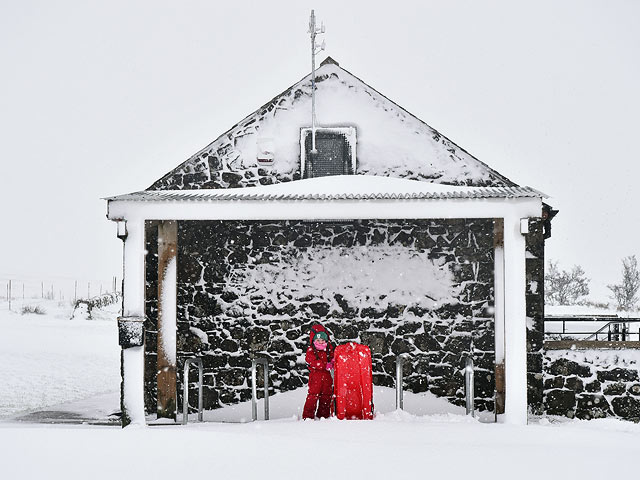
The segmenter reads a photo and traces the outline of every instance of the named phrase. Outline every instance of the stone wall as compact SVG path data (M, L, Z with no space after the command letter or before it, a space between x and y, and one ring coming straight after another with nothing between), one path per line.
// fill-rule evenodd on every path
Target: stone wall
M336 342L357 341L371 346L375 385L394 386L395 356L407 352L413 359L405 365L405 388L414 392L429 391L462 406L464 394L462 368L466 356L472 351L476 366L476 408L493 411L494 379L493 258L493 220L374 220L349 222L239 221L178 222L178 373L187 357L200 356L205 364L205 408L213 408L250 399L249 366L254 355L270 357L272 392L286 391L306 385L308 372L304 360L310 326L320 320L332 333ZM147 369L155 374L154 339L155 298L153 274L148 276L147 313L150 319L147 334ZM155 375L146 375L147 410L155 412ZM153 235L148 235L148 271L153 257Z
M145 241L146 245L145 268L146 287L145 292L145 313L146 317L145 326L145 362L144 375L145 387L144 391L145 399L145 408L148 413L155 413L157 406L157 338L158 278L158 222L148 221L145 224Z
M640 350L548 350L544 357L544 407L547 414L565 416L571 418L588 419L610 417L615 417L636 422L640 422Z
M543 374L544 330L544 252L543 223L541 219L529 219L529 233L526 237L526 305L527 327L527 355L528 399L529 410L535 414L541 414L543 410Z

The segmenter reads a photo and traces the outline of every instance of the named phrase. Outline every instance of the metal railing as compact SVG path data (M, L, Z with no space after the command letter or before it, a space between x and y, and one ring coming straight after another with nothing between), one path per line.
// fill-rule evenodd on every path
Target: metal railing
M473 360L470 356L466 358L464 373L465 381L466 414L475 417L474 402L474 365Z
M252 420L256 422L257 418L257 364L263 364L264 384L264 420L269 420L269 390L268 392L269 385L268 381L269 375L268 358L256 358L252 360L251 372L252 390Z
M396 357L396 409L403 409L403 376L404 364L409 358L407 354L401 354Z
M558 317L545 317L545 336L549 339L572 339L590 341L628 341L636 339L640 342L640 318L621 318L616 315L592 315L594 316ZM551 332L547 330L547 323L562 323L562 332ZM585 329L579 328L580 324L592 323L597 325L589 329ZM573 331L567 331L567 323L573 324ZM631 325L636 325L639 327L637 331L631 331Z
M191 364L196 364L198 368L198 421L203 422L203 363L201 358L190 358L185 361L184 367L183 384L183 411L182 424L186 425L188 422L188 395L189 373L189 368Z
M598 337L601 335L605 336L606 334L607 341L624 341L631 340L631 335L637 335L639 342L640 340L640 330L634 333L630 332L630 324L635 322L621 321L611 321L585 339L586 340L593 340L597 341L602 340Z

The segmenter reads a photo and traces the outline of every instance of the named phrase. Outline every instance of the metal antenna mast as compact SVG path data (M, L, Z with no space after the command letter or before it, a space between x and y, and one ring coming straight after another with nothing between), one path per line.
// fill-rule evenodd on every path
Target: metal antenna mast
M309 23L309 31L311 39L312 67L312 146L311 153L317 153L316 146L316 131L315 100L315 54L325 49L325 44L324 39L321 45L316 45L316 35L325 33L324 23L322 22L320 27L316 27L316 20L314 11L312 8Z

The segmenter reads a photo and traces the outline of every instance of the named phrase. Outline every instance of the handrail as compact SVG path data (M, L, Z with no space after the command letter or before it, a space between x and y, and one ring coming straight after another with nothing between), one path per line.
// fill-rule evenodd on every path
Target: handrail
M183 384L183 413L182 424L186 425L188 422L188 388L189 366L195 363L198 367L199 380L198 381L198 421L203 422L203 362L201 358L190 358L185 361L184 367Z
M465 378L465 387L466 409L466 414L475 417L474 404L474 365L472 357L467 357L466 359L464 372Z
M608 328L608 340L612 340L611 339L612 332L615 335L622 335L622 340L625 340L626 335L629 335L628 328L625 321L611 321L606 324L597 331L589 336L584 340L598 339L598 335ZM623 325L622 331L617 331L611 332L611 326L614 325L616 326L621 324ZM639 333L639 340L640 338L640 331Z
M577 335L588 336L582 339L586 341L593 340L598 340L599 335L604 334L605 330L608 330L608 341L612 341L612 336L622 336L622 341L625 341L628 336L637 335L640 341L640 329L636 332L630 332L630 325L640 323L640 318L626 318L613 315L602 315L600 316L581 316L576 318L566 317L545 317L544 322L554 323L562 322L562 332L549 332L545 331L545 336L569 336ZM596 331L566 331L566 322L573 322L598 323L607 322ZM611 325L623 325L622 331L611 331ZM617 338L613 341L619 341Z
M263 364L264 384L264 420L269 420L269 393L268 389L269 387L268 382L269 374L268 359L263 357L253 358L251 369L252 391L252 420L257 421L257 364Z
M402 388L402 379L404 375L404 362L408 361L410 356L405 353L402 353L396 357L396 410L404 410L404 391Z
M396 409L403 409L403 374L404 364L409 358L407 354L401 354L396 357Z

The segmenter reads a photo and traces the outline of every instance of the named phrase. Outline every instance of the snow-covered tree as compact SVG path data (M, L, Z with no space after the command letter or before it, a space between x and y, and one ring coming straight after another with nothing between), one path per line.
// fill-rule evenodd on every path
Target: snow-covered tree
M635 255L622 258L623 269L622 267L622 280L620 284L607 285L613 293L618 306L618 310L625 311L634 310L638 305L640 299L638 292L640 289L640 272L638 269L638 262Z
M558 263L550 260L545 275L545 301L552 305L573 305L577 303L579 298L589 294L589 284L590 282L581 266L576 265L569 271L559 269Z

